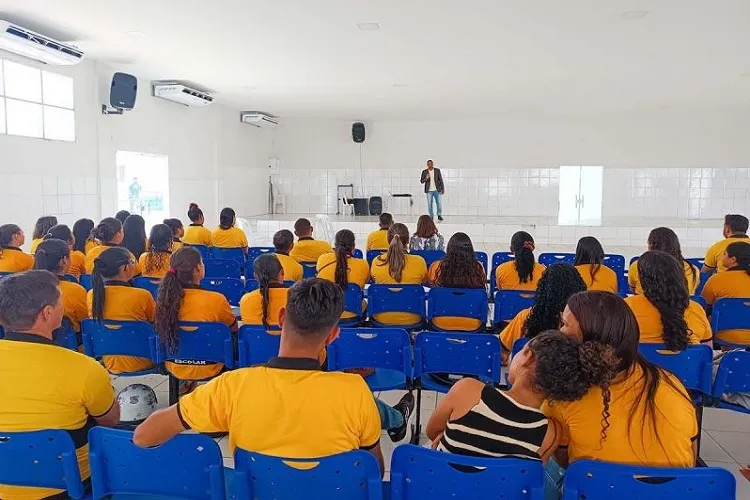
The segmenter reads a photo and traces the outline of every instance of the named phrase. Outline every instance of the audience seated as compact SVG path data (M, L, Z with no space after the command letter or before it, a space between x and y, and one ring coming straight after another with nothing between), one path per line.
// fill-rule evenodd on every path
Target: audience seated
M516 316L500 334L500 341L503 348L503 363L507 360L508 354L512 349L514 343L522 337L533 338L545 331L559 328L561 321L561 316L568 300L572 295L586 290L586 285L576 268L568 264L560 263L551 266L545 270L540 279L536 291L536 300L534 306L519 312Z
M522 231L518 231L512 237L510 247L510 251L513 253L515 258L511 261L503 263L496 268L495 275L496 284L498 289L509 290L535 290L545 268L545 266L535 261L534 252L535 246L533 237L529 233Z
M261 325L266 328L279 326L279 317L281 310L286 307L288 289L284 286L285 274L277 255L268 253L262 255L255 259L253 266L254 277L259 283L258 289L244 295L240 302L240 313L243 324L252 325Z
M85 265L86 274L92 274L94 267L95 260L105 251L114 247L121 247L124 236L122 224L116 218L104 218L92 231L91 236L98 241L98 245L88 250L86 254ZM125 248L134 264L133 272L131 277L140 275L141 271L135 256L129 249ZM145 235L144 237L144 248L145 246Z
M349 283L353 283L363 289L370 278L370 270L366 260L352 257L355 247L355 237L353 232L346 228L337 232L335 238L335 248L334 253L330 253L320 256L317 262L317 277L336 283L345 290ZM345 319L356 317L356 313L344 312L341 317ZM363 312L367 304L363 303Z
M67 225L59 224L52 227L44 237L43 240L54 239L58 239L67 243L70 249L69 264L63 274L69 274L79 279L81 274L85 272L85 254L81 251L75 249L76 241L73 233Z
M45 238L37 248L35 256L35 269L48 271L58 276L64 315L70 322L75 332L80 333L81 329L81 322L89 317L87 303L87 291L77 283L67 281L62 277L67 274L71 263L71 253L69 243L60 239L50 238ZM68 227L66 226L54 226L58 227Z
M7 273L12 273L26 271L32 269L34 265L34 256L23 253L21 249L25 242L25 235L22 229L13 223L0 226L0 272Z
M149 247L149 242L146 231L145 222L142 216L136 214L132 214L122 223L123 233L123 239L121 245L129 250L138 262L141 256Z
M587 287L588 290L601 291L608 291L614 293L618 293L618 278L616 272L603 264L605 254L601 244L596 238L588 236L580 239L577 245L574 265L580 274Z
M201 289L200 284L205 275L205 270L199 251L191 247L184 247L171 254L170 268L160 285L156 308L155 327L157 333L168 349L176 349L179 342L178 334L179 330L178 325L180 321L205 322L215 322L227 324L233 332L237 332L237 321L229 303L221 293ZM218 363L209 363L198 366L176 361L165 363L167 370L182 381L192 381L210 378L221 372L225 365Z
M290 256L299 262L317 262L319 257L327 253L332 253L333 249L328 242L321 240L316 240L312 237L314 229L309 220L304 218L299 218L294 225L294 234L298 237L298 241L293 247L289 253Z
M449 240L445 257L431 265L428 274L428 282L435 287L481 289L486 289L486 275L483 267L476 259L472 242L467 234L458 231ZM475 319L462 317L440 317L433 319L433 323L439 328L444 330L473 331L483 325Z
M88 292L87 302L90 317L96 320L131 321L140 321L153 323L155 319L155 304L152 295L146 290L134 287L130 284L135 271L135 261L131 253L123 247L104 247L104 251L95 259L92 277L92 290ZM150 359L119 355L117 356L103 356L103 365L114 374L134 372L154 368Z
M226 207L220 211L220 224L213 232L211 237L213 246L221 248L242 248L246 254L249 245L246 235L240 228L236 227L236 216L235 212L232 208Z
M284 279L288 281L300 281L303 277L304 272L301 264L289 255L294 245L294 236L290 230L282 229L275 233L273 239L275 254L282 266L284 271Z
M88 432L94 425L113 427L119 423L120 407L116 402L109 375L96 360L53 343L53 332L60 327L64 312L58 280L51 272L34 270L7 277L0 281L0 322L6 327L5 340L0 341L0 376L4 382L0 386L0 429L6 432L63 429L69 432L76 449L81 477L89 485ZM62 490L0 485L0 499L26 498L69 498Z
M124 224L127 219L131 214L129 211L125 210L121 210L116 213L114 218L118 219L124 226Z
M552 455L562 437L559 423L546 417L540 408L543 402L570 402L580 400L592 386L607 388L615 375L618 361L611 346L592 341L583 343L556 330L549 330L533 338L513 360L509 368L508 380L513 386L507 390L501 390L472 378L465 378L457 382L438 404L427 425L426 433L434 448L442 451L473 456L523 458L547 461Z
M37 219L33 232L32 240L30 246L29 253L34 254L38 246L43 240L43 239L48 233L50 229L58 224L58 219L54 216L42 216Z
M82 218L76 221L73 226L74 246L73 250L86 254L90 248L96 247L96 242L90 239L91 233L95 225L91 219Z
M644 253L638 262L639 282L643 290L643 294L630 296L624 300L635 315L640 333L640 343L664 343L668 348L678 351L684 350L688 345L712 340L711 328L704 309L700 304L691 300L688 292L682 264L669 253L654 250Z
M210 230L204 227L205 219L202 211L196 203L190 203L187 214L191 223L185 231L185 233L182 239L183 243L189 245L195 245L212 246L212 234Z
M174 248L173 245L172 230L166 224L157 224L152 227L149 236L149 247L147 251L142 254L139 259L139 265L142 271L143 276L161 279L165 276L170 267L170 258Z
M698 268L689 262L682 256L680 244L678 237L674 231L665 227L660 227L652 230L649 235L648 240L648 250L652 251L656 250L664 252L674 257L683 267L689 294L694 295L700 282L700 272ZM631 263L628 273L628 279L631 290L636 294L642 294L643 290L639 280L638 261Z
M183 247L183 243L182 238L184 237L185 231L182 223L180 219L174 218L168 218L163 220L163 224L167 225L170 229L172 231L173 251L175 251Z
M617 373L611 383L604 387L593 387L577 402L544 402L542 409L548 417L559 422L563 427L561 446L555 454L556 463L565 468L569 462L585 458L625 464L662 467L693 467L696 463L696 440L699 430L694 406L685 388L675 376L649 362L638 353L639 334L637 321L631 310L619 296L605 292L584 292L571 297L563 314L562 332L585 342L592 342L611 346L618 361Z
M380 250L385 251L388 247L388 237L387 239L388 230L394 222L391 213L383 212L379 217L379 229L370 233L367 238L366 248L366 252L373 250Z
M416 231L411 238L409 245L410 251L435 250L444 251L444 237L440 235L436 226L432 218L428 215L421 215L418 220Z
M750 244L750 239L747 234L749 225L748 217L737 214L727 214L725 218L723 229L724 240L719 241L709 248L706 254L702 272L706 273L710 273L717 270L720 272L727 270L722 261L723 253L729 244L736 242Z
M712 306L717 300L724 298L750 298L750 244L735 242L727 246L722 259L722 263L727 272L717 273L709 278L703 290L702 295L708 305ZM714 332L716 338L728 342L743 344L750 344L750 330L744 329L738 329Z

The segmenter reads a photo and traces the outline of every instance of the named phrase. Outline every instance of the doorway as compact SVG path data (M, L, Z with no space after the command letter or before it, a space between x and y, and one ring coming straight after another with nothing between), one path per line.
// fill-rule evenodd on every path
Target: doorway
M602 217L602 196L603 166L561 166L560 171L558 225L600 225Z
M118 210L126 210L133 214L141 215L145 219L147 231L154 225L160 223L169 215L169 201L168 190L169 183L167 155L153 154L125 151L116 151L117 184L117 204Z

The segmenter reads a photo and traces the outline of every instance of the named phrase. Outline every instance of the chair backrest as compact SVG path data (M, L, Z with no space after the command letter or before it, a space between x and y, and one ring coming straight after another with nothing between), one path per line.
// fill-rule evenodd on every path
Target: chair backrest
M344 294L344 311L350 313L354 314L358 317L362 317L362 312L363 290L357 285L349 282Z
M619 254L605 254L603 261L603 264L613 270L619 275L624 274L626 270L626 260L624 256Z
M696 289L696 295L701 295L704 288L706 284L710 278L713 274L714 273L700 273L699 276L699 280L698 285Z
M89 319L82 322L82 331L84 350L87 355L96 358L106 355L125 355L146 358L156 362L157 358L157 336L152 324L146 322L130 321L116 321L108 320L98 321Z
M213 257L212 249L213 248L205 245L187 245L187 244L184 246L189 246L197 250L198 250L201 255L201 257L204 261Z
M496 268L503 263L511 261L515 258L513 252L497 252L492 255L492 263L489 274L489 295L490 299L494 298L497 289L496 278Z
M241 265L244 265L246 258L245 253L242 248L226 248L212 247L212 259L227 260L232 260L236 262Z
M241 265L237 261L229 259L204 259L205 273L205 278L234 278L239 279L241 276Z
M238 338L238 367L244 367L267 363L269 359L278 355L280 343L280 335L269 333L263 326L251 325L244 325L239 329ZM279 328L270 328L271 332Z
M685 260L695 266L700 270L704 264L705 262L705 257L697 257L693 258L686 258Z
M76 351L78 348L78 337L72 325L71 321L67 318L63 318L61 327L57 329L53 332L53 340L59 345L65 348Z
M418 315L423 318L425 317L425 295L424 288L420 285L380 284L382 285L375 284L368 287L368 303L370 316L386 312L405 312Z
M408 378L412 378L412 353L410 337L406 330L395 328L342 328L339 337L328 346L328 371L338 371L351 368L366 367L379 368L398 371L405 374Z
M367 261L370 265L374 259L380 255L386 253L386 251L384 250L369 250L366 255Z
M445 317L460 317L476 319L482 323L478 329L483 329L487 321L488 303L485 289L465 289L436 287L431 289L428 294L427 311L427 319L432 321L436 318Z
M483 267L486 275L488 273L489 269L489 260L488 255L486 252L480 251L475 251L475 258Z
M416 251L409 252L413 255L421 256L425 261L428 268L435 262L444 258L445 256L445 252L441 250L422 250Z
M79 284L87 291L88 291L92 290L93 286L92 282L92 278L90 274L81 274L79 278Z
M641 343L638 350L646 359L660 367L673 373L683 384L688 389L707 395L711 394L712 368L712 349L706 345L691 345L683 351L679 352L671 351L663 344L649 344Z
M317 273L317 262L300 262L303 268L303 277L304 279L316 277Z
M711 326L714 334L725 330L736 329L750 329L750 298L723 298L716 301L713 306L711 316Z
M522 310L533 306L536 300L536 296L535 292L507 290L501 290L496 292L495 296L494 305L493 323L497 324L501 322L510 321Z
M159 495L199 500L224 500L226 496L222 453L216 441L207 436L199 434L181 434L156 447L144 448L132 444L133 432L95 426L89 433L89 457L91 469L92 491L94 499L112 495Z
M575 253L541 253L538 258L538 262L545 266L549 266L558 263L565 263L573 265L575 261Z
M272 253L276 251L274 247L248 247L247 259L248 267L252 268L254 261L261 255L267 253Z
M726 352L722 357L716 374L712 391L712 396L719 399L723 394L732 393L741 393L745 394L750 393L750 351L734 350L735 351Z
M337 499L356 500L382 500L382 486L379 467L374 455L366 451L356 450L326 457L307 459L296 459L273 457L250 452L238 448L235 452L235 485L237 498L249 498L284 500L333 500Z
M171 360L189 361L191 365L200 365L206 362L222 363L228 368L234 368L235 364L232 336L228 326L222 323L208 322L180 322L178 332L178 345L176 351L169 351L162 342L158 342L158 361Z
M542 500L544 496L544 468L541 461L536 461L512 458L480 458L441 452L405 443L394 449L391 463L390 500L420 500L434 498L471 498L475 500L494 500L500 498L510 500Z
M74 275L70 274L65 274L62 279L65 281L76 283L78 283L78 280Z
M133 284L136 288L140 288L148 291L153 297L156 300L161 282L161 279L152 277L138 277L133 279Z
M66 490L70 498L83 498L84 490L81 480L75 447L70 434L64 430L41 430L26 432L0 432L0 484L61 489Z
M414 350L414 377L418 378L428 373L450 373L479 376L485 382L500 383L500 343L495 335L474 333L421 332L417 335Z
M525 346L531 339L527 337L522 337L518 339L513 343L513 344L511 352L511 358L517 355Z
M690 299L691 300L699 304L705 310L707 307L707 303L705 299L701 296L699 295L694 295L696 296L691 296Z
M352 257L355 258L361 259L363 258L363 254L362 250L358 249L354 249L354 250L352 253Z
M220 293L225 296L229 303L233 306L238 306L241 299L245 292L245 287L241 279L231 278L206 278L200 281L201 286L207 290Z
M602 498L623 499L627 498L650 499L677 498L684 500L698 499L703 500L723 500L735 498L736 485L734 476L727 469L710 467L682 468L657 468L633 466L588 460L579 460L570 465L566 471L563 489L563 500L596 499Z

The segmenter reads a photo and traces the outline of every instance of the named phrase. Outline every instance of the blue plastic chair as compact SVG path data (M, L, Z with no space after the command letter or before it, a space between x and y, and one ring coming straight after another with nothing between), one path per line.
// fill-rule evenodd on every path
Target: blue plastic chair
M53 332L53 340L59 345L70 350L77 351L79 346L78 337L72 326L72 324L69 319L63 317L62 326Z
M159 363L157 347L157 335L152 325L146 322L105 320L101 322L89 319L82 322L82 332L84 351L88 356L98 359L106 355L124 355L151 359L155 364ZM147 374L156 373L156 368L129 373L119 373L118 376L138 376Z
M421 318L425 318L425 295L424 288L420 285L381 284L383 285L371 285L368 289L368 306L372 324L378 327L395 327L409 329L418 328L422 326L422 321L408 325L394 325L386 324L374 319L375 315L388 312L394 312L411 313L417 315Z
M626 260L624 256L619 254L605 254L603 261L603 264L616 272L618 275L626 273Z
M339 322L339 326L359 326L362 320L363 312L362 301L363 303L364 294L363 290L357 285L349 282L344 294L344 312L355 314L357 316L353 318L342 318Z
M719 365L712 390L712 394L715 406L743 413L750 414L750 409L740 405L720 400L723 394L734 393L750 393L750 351L736 351L726 352L721 359Z
M317 274L317 262L300 262L303 268L303 279L314 278Z
M701 295L690 296L690 300L695 302L700 305L705 310L707 309L707 305L706 301Z
M226 248L212 247L212 259L223 260L232 260L236 262L241 266L245 265L246 257L245 253L242 248Z
M364 379L372 391L380 391L396 389L404 389L411 386L412 372L412 352L409 334L404 329L390 328L343 328L338 338L327 347L328 371L340 371L352 368L368 367L375 368L375 372Z
M704 264L705 262L705 258L703 257L699 257L697 258L686 258L685 260L689 262L700 270Z
M241 279L219 278L206 278L201 281L201 287L207 290L220 293L225 296L229 303L233 306L238 306L241 299L245 292L245 287Z
M428 294L427 309L427 319L432 325L432 329L438 331L449 331L434 325L434 319L444 317L460 317L474 319L480 321L480 326L472 331L479 331L484 330L487 320L488 307L486 289L462 289L437 287L431 289Z
M203 362L223 363L228 369L235 368L236 364L234 357L233 341L232 334L228 326L222 323L208 322L179 322L177 351L169 351L162 342L157 342L158 350L158 361L172 361L176 360L187 361L194 365L199 365Z
M715 273L700 273L699 276L699 281L698 285L696 289L696 295L701 295L704 288L706 284L710 278Z
M237 261L229 259L204 259L205 273L205 278L232 278L237 279L241 278L242 273L241 266Z
M86 291L90 291L93 287L92 282L92 278L90 274L81 274L79 279L79 283Z
M77 278L74 275L70 274L65 274L62 278L63 280L68 282L77 283L79 282Z
M543 265L548 267L554 264L560 263L564 263L572 265L575 263L575 253L541 253L538 258L538 262Z
M747 344L739 344L723 341L716 338L716 334L724 330L741 329L750 329L750 298L724 298L716 301L713 306L711 316L711 325L714 336L714 343L723 346L738 348L747 348Z
M712 371L712 349L706 345L690 345L684 351L678 352L671 351L663 344L654 344L640 343L639 352L652 363L673 373L683 384L688 389L696 392L703 396L711 395Z
M361 449L326 457L303 459L273 457L250 452L238 448L235 452L235 488L236 498L243 499L306 500L382 500L382 485L379 466L376 458L370 453Z
M420 251L415 251L409 252L413 255L421 256L425 261L427 265L428 269L433 263L442 259L445 257L445 252L441 250L422 250Z
M509 362L514 357L519 353L531 339L525 337L521 337L514 342L511 350L511 354ZM506 385L511 386L508 375L510 375L506 371L505 377Z
M492 264L489 276L490 290L489 296L491 301L495 297L495 293L497 289L496 280L496 268L503 263L508 262L514 260L514 254L511 252L495 252L492 257Z
M360 259L363 259L363 254L362 250L358 249L354 249L354 250L352 253L352 257Z
M76 499L84 498L84 487L82 483L74 444L68 430L40 430L25 432L0 432L0 484L20 486L51 488L66 490L70 497Z
M252 268L254 261L260 256L267 253L275 253L275 247L248 247L247 260L248 267Z
M258 289L259 287L259 281L252 279L245 279L245 293L249 293ZM295 284L295 282L286 280L285 279L284 284L285 287L289 288Z
M212 247L207 246L203 245L189 245L185 244L184 246L189 246L198 250L201 255L201 257L204 261L213 257Z
M110 495L157 495L198 500L224 500L226 496L222 453L217 443L209 437L201 434L180 434L158 447L144 448L134 445L132 432L95 426L89 433L89 458L91 469L93 498L103 498Z
M153 277L138 277L133 279L133 284L136 288L140 288L148 291L153 297L156 301L158 295L158 291L161 284L161 279Z
M483 267L486 275L488 273L489 267L489 260L488 255L486 252L480 251L475 251L475 258Z
M373 260L379 256L380 255L386 253L386 251L384 250L370 250L368 251L367 252L366 257L368 264L371 264Z
M251 325L244 325L239 329L238 338L238 367L247 367L267 363L269 359L278 355L280 344L280 335L269 333L263 326ZM278 331L278 327L268 329L271 331Z
M497 327L500 323L511 321L520 311L533 306L536 299L536 292L505 290L501 290L495 293L493 320L493 325Z
M413 445L404 444L396 447L392 455L390 481L390 500L458 499L469 498L476 500L495 500L500 498L508 500L544 500L544 468L541 462L514 458L480 458L441 452Z
M563 489L563 500L598 499L622 499L631 498L660 500L668 498L711 500L724 500L736 498L736 484L734 476L727 469L710 467L682 468L658 468L634 466L587 460L579 460L570 465L566 471Z

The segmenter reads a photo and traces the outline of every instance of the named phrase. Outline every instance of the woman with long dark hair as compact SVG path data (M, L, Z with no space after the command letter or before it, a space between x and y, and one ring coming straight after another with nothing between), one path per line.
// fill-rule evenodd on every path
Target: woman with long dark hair
M74 249L76 243L74 234L67 225L61 224L52 227L44 237L45 241L49 239L56 239L64 241L68 244L70 249L69 262L66 273L71 275L78 279L85 270L85 253Z
M559 328L562 314L568 300L572 295L586 290L585 284L575 267L564 263L559 263L551 266L544 271L538 285L536 292L536 300L533 306L519 312L516 316L500 334L500 341L503 348L502 358L505 362L516 341L522 337L533 338L544 331Z
M130 215L123 224L123 240L121 245L129 250L138 261L141 255L146 251L148 244L144 218L139 215Z
M244 295L240 302L240 313L243 324L256 325L261 325L266 328L279 326L279 316L280 310L286 307L288 290L284 284L284 275L283 268L275 254L267 253L256 258L253 264L253 275L258 284L258 289Z
M170 267L170 260L173 249L173 232L171 228L164 224L156 224L151 230L149 240L149 249L140 256L139 263L143 276L162 279L166 274Z
M675 376L649 362L638 353L639 333L637 319L621 298L612 293L595 291L576 294L571 297L563 314L562 332L585 342L596 342L613 348L615 357L618 361L617 374L607 388L592 387L580 401L565 403L553 402L542 407L545 414L561 423L566 437L556 455L557 462L563 466L580 459L594 459L608 462L660 467L694 467L696 462L695 440L699 431L694 406L685 388Z
M0 272L9 273L13 273L31 270L34 265L34 259L32 255L26 254L21 250L21 246L25 243L25 235L22 229L16 224L5 224L0 227Z
M205 220L203 212L196 203L190 203L189 208L187 213L188 217L191 222L186 230L182 240L184 244L210 246L212 245L212 235L210 230L204 227Z
M703 297L709 306L713 306L716 301L723 298L750 298L750 244L742 242L734 242L727 246L722 259L722 264L727 271L717 273L709 278L702 292ZM750 329L733 329L714 332L715 338L728 342L750 345Z
M347 286L352 283L363 289L370 277L370 270L366 261L352 256L355 249L355 234L346 228L337 232L335 236L334 253L330 253L320 256L317 262L317 277L323 279L334 282L346 290ZM355 313L343 311L342 318L346 319L356 317ZM363 312L366 305L363 303Z
M72 229L75 241L73 250L81 252L85 255L89 249L97 245L96 241L91 238L91 232L96 224L90 219L82 218L75 222Z
M85 269L88 274L93 273L94 263L96 258L109 248L122 246L124 235L122 224L116 218L104 218L91 232L91 238L97 241L98 245L88 250L86 254L85 265ZM130 254L131 258L135 263L133 271L133 276L137 276L141 274L136 258L129 249L125 248Z
M172 230L173 250L175 251L183 247L182 237L185 235L185 232L182 221L176 218L168 218L163 220L163 224L168 226Z
M440 235L436 226L432 218L428 215L421 215L418 220L416 231L410 241L410 251L433 250L444 250L444 237Z
M220 225L212 232L212 240L213 246L221 248L242 248L247 255L248 241L244 231L236 226L236 216L235 212L232 208L226 207L221 210L220 215Z
M681 265L689 294L694 295L700 282L700 272L697 266L693 265L682 256L680 243L677 235L672 229L665 227L659 227L652 230L649 234L647 242L649 251L662 251L674 257ZM628 278L631 289L635 294L643 294L643 289L639 280L638 261L634 261L631 265L628 272Z
M691 300L684 277L684 270L681 265L673 256L661 251L651 251L643 254L639 261L638 272L643 294L630 296L624 300L635 314L640 329L640 343L663 343L671 350L680 351L685 349L689 344L710 341L712 337L712 331L704 309L701 305Z
M32 241L30 245L30 253L34 254L37 246L42 242L44 237L49 231L49 229L58 224L57 216L42 216L37 219L33 232Z
M608 291L614 293L618 293L618 278L616 272L603 264L605 254L601 244L595 237L587 236L580 239L577 246L575 260L574 264L587 286L588 290Z
M511 290L527 290L531 291L535 290L545 268L542 264L537 263L534 255L535 245L533 237L528 233L524 231L519 231L514 234L511 239L510 250L514 255L514 260L503 263L496 268L495 275L496 284L498 289Z

